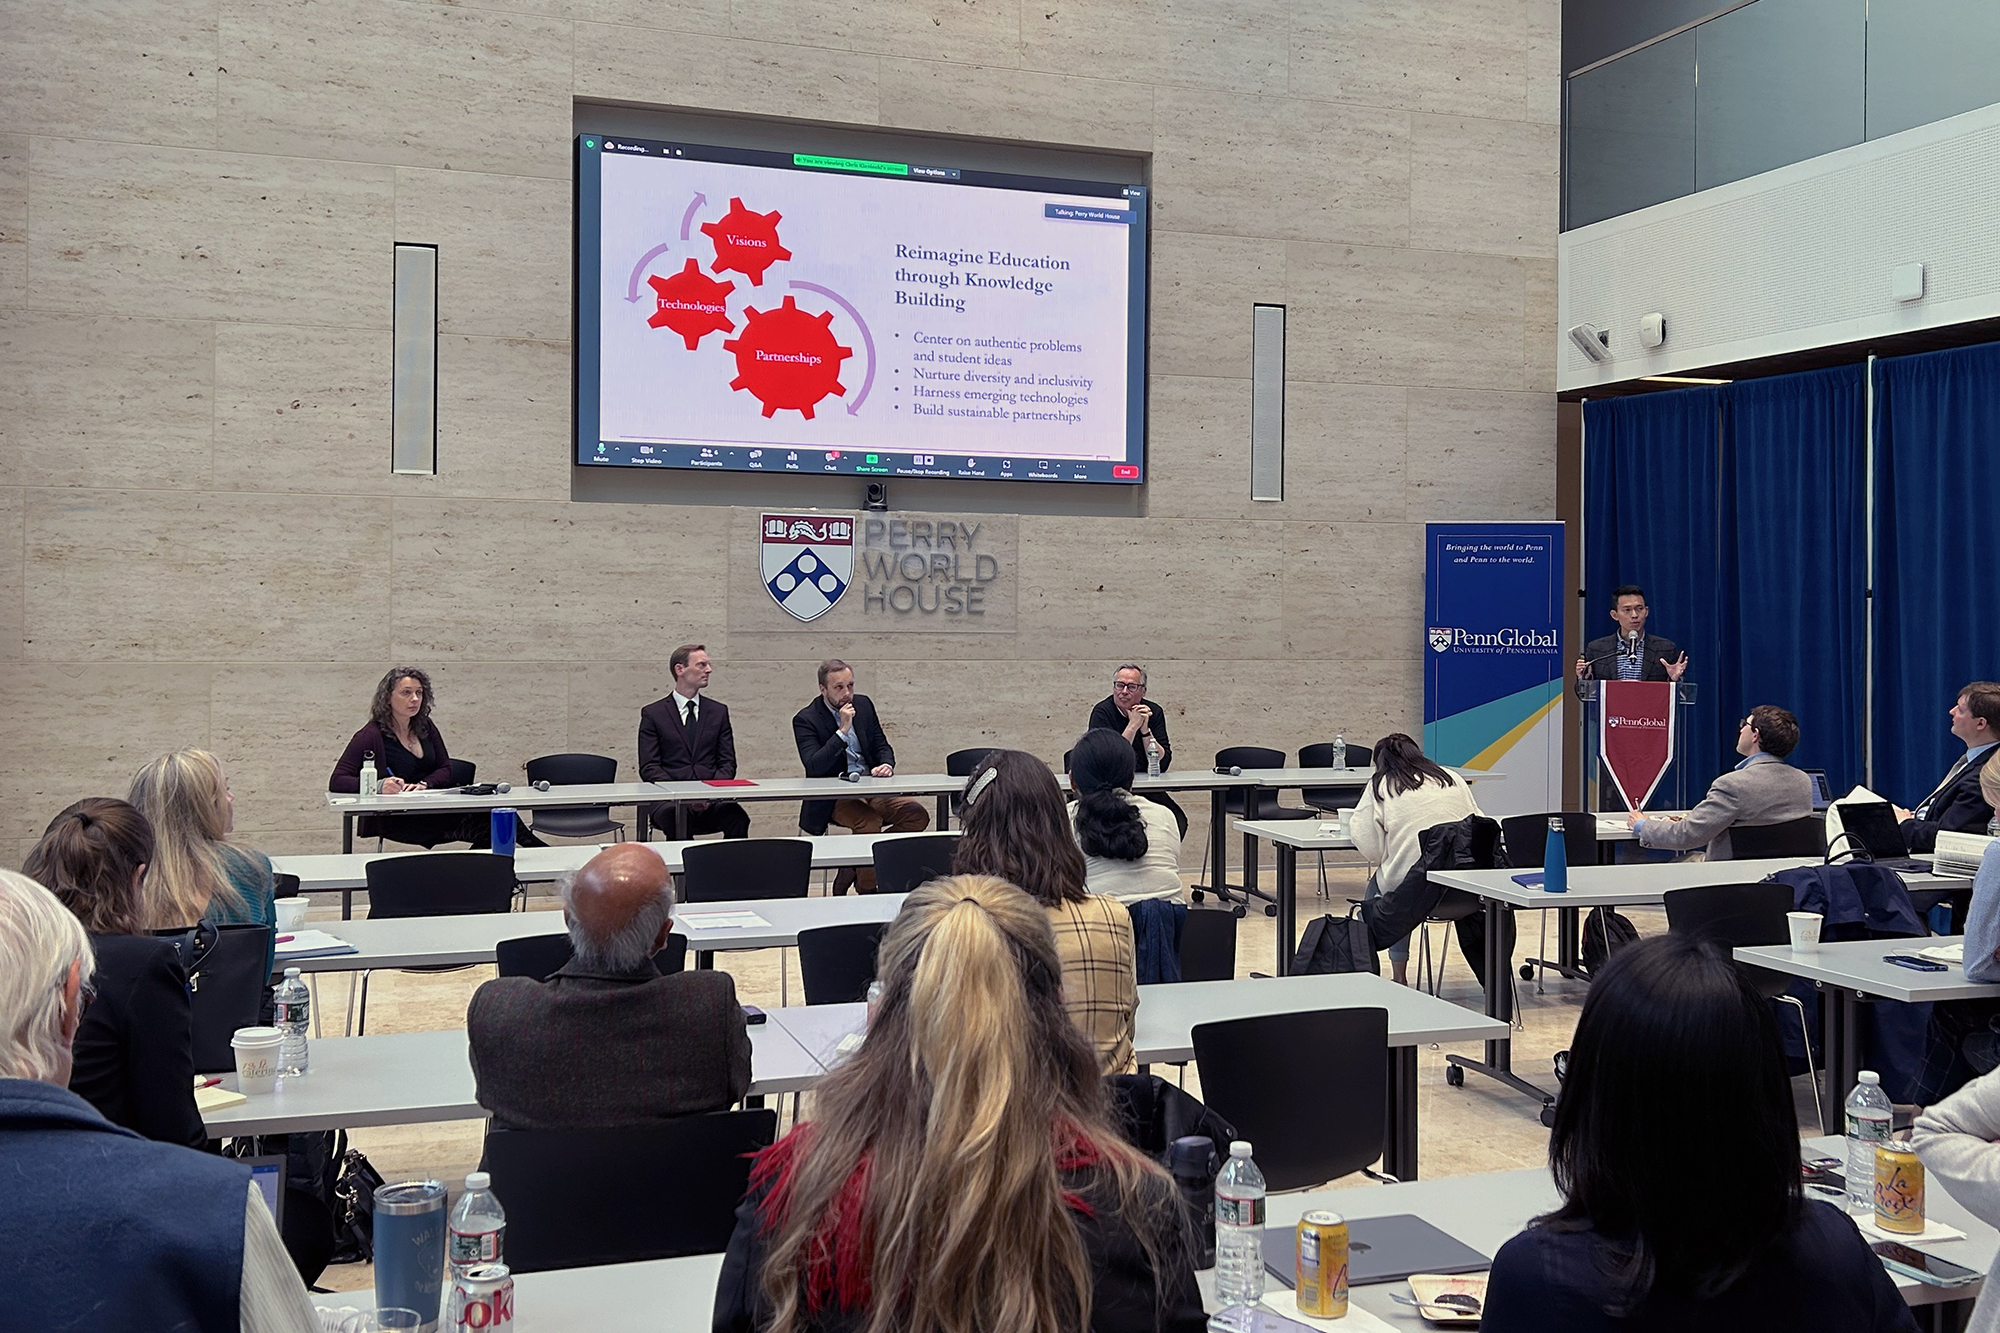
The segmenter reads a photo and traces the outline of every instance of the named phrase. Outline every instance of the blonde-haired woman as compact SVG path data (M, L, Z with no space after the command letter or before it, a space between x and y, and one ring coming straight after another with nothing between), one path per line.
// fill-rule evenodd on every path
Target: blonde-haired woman
M128 800L148 819L155 837L154 854L145 878L154 928L186 927L204 919L215 924L258 924L274 929L265 967L268 974L275 955L275 882L271 861L262 853L227 840L233 828L233 797L221 760L206 750L187 748L164 755L143 767L133 781Z
M913 890L879 946L882 998L861 1051L819 1085L817 1116L759 1155L721 1273L713 1328L734 1333L851 1329L868 1333L986 1328L1035 1333L1193 1332L1206 1328L1173 1183L1164 1173L1123 1141L1110 1116L1096 1053L1063 1008L1060 960L1046 911L1022 891L997 878L960 874Z

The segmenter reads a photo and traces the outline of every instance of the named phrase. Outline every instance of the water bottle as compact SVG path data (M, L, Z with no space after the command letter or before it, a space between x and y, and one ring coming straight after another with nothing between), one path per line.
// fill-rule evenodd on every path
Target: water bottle
M1890 1138L1893 1117L1892 1104L1880 1085L1879 1073L1863 1069L1845 1105L1847 1207L1850 1214L1872 1216L1874 1207L1875 1152L1878 1145Z
M298 967L286 967L283 980L274 997L275 1024L282 1033L279 1054L279 1073L283 1078L304 1075L308 1069L308 1041L307 1028L310 1015L310 994Z
M1194 1227L1193 1267L1198 1270L1213 1268L1215 1261L1215 1183L1217 1162L1212 1140L1205 1136L1183 1136L1172 1141L1168 1153L1168 1166Z
M1347 746L1345 740L1344 733L1337 733L1333 743L1335 762L1334 766L1341 769L1347 769L1349 765L1347 757Z
M1565 893L1567 889L1567 867L1566 842L1562 818L1551 816L1548 821L1548 831L1545 844L1543 890L1549 893Z
M465 1187L449 1218L447 1255L453 1280L460 1277L467 1269L504 1262L504 1235L506 1222L503 1208L490 1189L490 1175L484 1172L472 1172L465 1179Z
M1230 1144L1230 1156L1215 1184L1215 1224L1216 1236L1215 1295L1218 1306L1255 1305L1264 1293L1266 1280L1262 1252L1262 1238L1265 1226L1266 1182L1251 1158L1252 1144L1238 1139Z
M1149 777L1156 778L1161 775L1161 747L1149 734L1146 739L1146 749L1148 760L1147 772Z
M373 796L379 794L380 781L374 758L373 752L366 752L359 773L359 794L363 796Z

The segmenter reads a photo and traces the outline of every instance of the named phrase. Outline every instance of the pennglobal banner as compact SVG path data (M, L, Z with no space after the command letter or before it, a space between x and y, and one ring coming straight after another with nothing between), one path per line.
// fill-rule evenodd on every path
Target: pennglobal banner
M1562 746L1560 731L1564 665L1562 649L1564 527L1558 522L1524 523L1432 523L1426 525L1424 748L1428 757L1445 766L1497 772L1505 776L1478 784L1479 807L1492 817L1560 809Z

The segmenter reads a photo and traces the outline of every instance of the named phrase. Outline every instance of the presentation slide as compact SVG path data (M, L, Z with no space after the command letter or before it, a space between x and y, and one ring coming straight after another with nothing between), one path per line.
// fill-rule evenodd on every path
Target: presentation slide
M579 136L578 464L724 470L1131 483L1143 481L1145 187L1007 176L940 166Z

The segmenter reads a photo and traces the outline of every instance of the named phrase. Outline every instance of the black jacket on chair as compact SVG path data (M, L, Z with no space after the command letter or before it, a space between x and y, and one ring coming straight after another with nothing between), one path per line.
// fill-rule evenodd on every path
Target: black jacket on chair
M815 697L792 721L794 736L807 778L838 777L847 771L847 746L840 734L837 718L821 697ZM864 772L880 765L894 766L896 756L881 726L875 706L867 696L856 693L852 701L855 712L854 728ZM836 802L829 799L802 803L799 826L807 833L816 836L825 834Z
M1483 986L1485 979L1483 902L1473 893L1430 881L1429 872L1439 870L1499 868L1508 864L1497 821L1480 815L1470 815L1456 822L1428 827L1419 836L1420 856L1399 884L1385 889L1379 897L1363 901L1360 911L1377 951L1410 934L1428 918L1453 920L1462 952ZM1511 958L1514 928L1511 909L1505 913L1506 952Z
M152 1140L197 1148L205 1147L208 1137L193 1097L192 1017L186 974L173 941L148 936L92 935L95 997L83 1016L74 1041L70 1089L93 1105L107 1119Z

